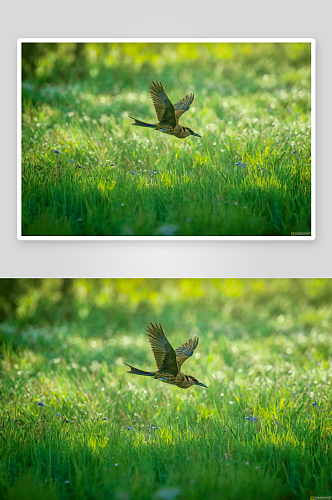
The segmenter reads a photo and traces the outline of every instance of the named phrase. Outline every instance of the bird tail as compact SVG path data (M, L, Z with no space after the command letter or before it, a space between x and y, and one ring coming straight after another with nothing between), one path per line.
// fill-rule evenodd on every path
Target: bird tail
M126 373L139 375L146 376L155 376L156 373L154 372L149 372L143 371L139 369L132 367L132 366L125 363L122 363L131 368L131 371Z
M132 125L140 126L142 127L146 127L155 128L156 126L156 124L149 124L136 119L130 116L128 117L131 118L136 121L134 122L136 123L132 123Z

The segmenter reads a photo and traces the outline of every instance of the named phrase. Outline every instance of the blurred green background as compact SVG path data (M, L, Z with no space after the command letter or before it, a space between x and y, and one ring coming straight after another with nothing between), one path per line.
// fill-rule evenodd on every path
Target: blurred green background
M120 43L22 43L22 74L23 82L34 81L36 86L45 85L45 97L61 98L65 89L61 88L48 97L46 88L57 84L72 85L84 82L92 94L117 95L125 90L134 92L145 90L148 82L158 77L164 82L166 88L188 87L194 83L198 93L203 95L216 90L225 97L237 91L247 94L254 93L258 90L269 90L277 85L277 76L280 87L292 89L296 72L302 68L302 79L307 80L310 76L311 45L308 43ZM307 103L306 95L294 96L301 106ZM24 84L23 89L30 90L29 85ZM89 95L87 100L95 99L93 95ZM216 109L218 115L223 109Z
M211 123L213 132L220 128L224 129L236 106L240 128L246 129L256 117L250 115L254 109L248 100L250 94L262 93L255 101L256 114L268 107L272 115L277 101L283 112L279 115L286 118L295 113L305 116L310 109L311 46L307 43L130 43L22 43L22 58L23 102L43 105L44 113L39 132L51 125L53 116L47 117L49 106L62 122L61 115L68 111L65 121L70 121L75 116L83 119L86 125L95 118L99 124L105 124L114 117L128 118L129 111L143 118L150 117L150 123L156 119L147 91L149 83L154 80L161 80L173 103L180 98L177 88L184 92L194 92L200 98L204 97L204 108L201 101L195 102L185 116L188 122L196 107Z
M139 235L289 235L293 232L311 232L311 68L310 43L61 43L22 43L22 235L134 236ZM180 140L152 130L133 127L129 115L151 123L156 119L147 86L153 81L160 80L173 103L192 91L196 99L181 121L203 137Z
M257 338L288 332L309 334L314 327L319 332L329 328L331 319L332 283L329 279L142 279L0 279L0 316L3 334L10 327L16 328L6 338L20 345L28 339L33 343L33 337L26 332L48 331L44 342L55 331L65 326L68 335L78 334L83 338L98 338L105 340L125 334L145 336L145 328L149 321L162 323L166 330L176 337L189 335L193 328L203 337L210 332L216 337L227 336L231 340L247 335Z
M130 382L122 364L123 360L137 367L153 369L154 361L146 335L146 326L151 322L161 323L174 349L196 334L201 339L197 351L202 358L193 357L190 368L196 370L196 376L208 385L221 370L228 376L225 380L232 380L235 374L242 379L248 370L252 374L248 383L270 366L275 373L287 373L291 366L303 372L310 371L318 364L323 371L330 366L332 349L332 283L331 279L118 279L0 279L0 340L3 352L14 351L25 367L24 376L12 376L13 365L8 366L10 378L3 379L3 388L14 384L15 377L20 383L29 383L37 389L39 383L33 378L38 370L46 375L56 370L60 379L63 369L66 377L71 373L81 373L84 377L92 375L102 379L107 373L108 380L123 384ZM151 381L141 377L134 377L135 383L151 386ZM161 384L160 391L168 391L166 384ZM244 373L236 372L241 365ZM34 362L26 362L33 355Z

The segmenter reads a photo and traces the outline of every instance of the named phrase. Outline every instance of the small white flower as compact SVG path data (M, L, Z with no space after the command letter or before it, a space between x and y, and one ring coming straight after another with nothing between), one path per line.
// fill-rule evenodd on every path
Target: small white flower
M117 467L118 465L118 463L113 464Z
M121 206L124 206L124 203L122 203Z
M249 465L249 462L246 462L245 465Z
M236 205L238 205L238 202L233 203Z

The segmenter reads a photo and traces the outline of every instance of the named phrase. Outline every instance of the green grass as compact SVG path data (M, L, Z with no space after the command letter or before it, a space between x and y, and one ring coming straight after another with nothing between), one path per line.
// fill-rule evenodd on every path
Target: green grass
M111 499L146 500L158 498L197 499L307 499L311 496L328 496L332 494L331 455L331 361L332 291L331 280L75 280L71 295L62 297L61 280L43 280L40 288L30 287L17 300L17 312L1 324L0 497L6 499ZM192 335L199 335L200 341L195 353L183 366L185 372L194 375L209 387L183 390L149 379L127 375L123 361L145 369L154 368L154 362L144 328L151 321L160 321L175 348ZM39 408L37 400L47 406ZM252 414L258 422L248 420Z
M60 44L52 51L41 44L34 71L28 69L23 78L22 137L22 234L26 236L42 235L87 236L191 235L288 236L293 232L311 232L311 95L310 44L123 44L89 44L77 55L74 44ZM182 116L181 121L203 137L181 140L144 128L132 127L129 115L151 123L156 119L147 87L152 80L161 81L173 103L191 91L196 96L189 111Z

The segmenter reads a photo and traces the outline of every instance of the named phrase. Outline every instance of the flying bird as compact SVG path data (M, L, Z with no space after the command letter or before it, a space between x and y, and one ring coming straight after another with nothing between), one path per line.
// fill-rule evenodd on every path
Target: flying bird
M155 130L180 138L185 138L191 135L201 137L188 127L185 127L179 124L179 119L184 112L188 110L194 98L194 94L187 95L183 98L173 105L166 94L162 84L163 83L153 82L149 86L149 91L154 105L158 120L158 124L149 124L131 117L136 122L131 125L154 128Z
M148 372L135 368L128 364L123 363L131 369L130 374L154 377L154 379L185 389L195 385L208 387L200 382L193 376L184 374L181 370L182 365L193 353L198 344L199 338L195 337L182 344L181 346L174 350L166 337L161 325L151 323L147 328L147 334L155 359L158 371Z

